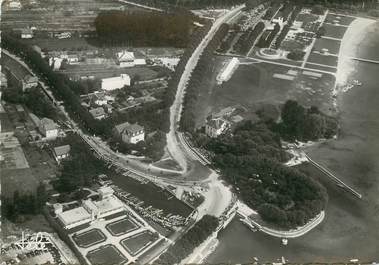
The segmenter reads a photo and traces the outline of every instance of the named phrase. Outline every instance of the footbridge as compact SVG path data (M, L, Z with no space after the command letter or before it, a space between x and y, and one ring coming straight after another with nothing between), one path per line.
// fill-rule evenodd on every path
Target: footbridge
M332 179L333 181L337 183L337 185L349 192L353 193L352 194L360 199L362 199L362 195L354 189L334 175L334 174L327 169L311 159L306 153L305 155L306 157L311 164L317 168L322 172Z
M379 64L379 61L370 59L367 59L355 57L348 57L349 59L362 62L370 63L375 64Z

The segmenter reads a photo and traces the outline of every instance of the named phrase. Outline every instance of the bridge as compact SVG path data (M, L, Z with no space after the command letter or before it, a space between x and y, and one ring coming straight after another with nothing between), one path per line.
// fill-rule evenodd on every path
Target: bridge
M345 183L337 177L327 169L311 159L306 153L305 155L307 159L308 159L310 163L322 172L329 177L335 182L337 183L337 185L349 192L350 192L354 195L360 199L362 199L362 195L354 189L347 184Z

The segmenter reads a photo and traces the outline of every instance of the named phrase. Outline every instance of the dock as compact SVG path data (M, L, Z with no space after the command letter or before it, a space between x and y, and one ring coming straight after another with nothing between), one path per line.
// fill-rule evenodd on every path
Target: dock
M326 168L322 166L316 162L311 159L306 153L305 155L307 159L308 159L310 163L322 172L333 180L339 186L352 194L360 199L362 199L362 195L357 191L353 188L341 180L337 177L331 172Z

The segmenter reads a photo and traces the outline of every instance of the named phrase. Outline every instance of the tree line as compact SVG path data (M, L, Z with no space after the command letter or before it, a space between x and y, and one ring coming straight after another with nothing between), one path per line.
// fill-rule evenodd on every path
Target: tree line
M190 255L196 247L197 247L203 242L215 231L218 226L219 222L217 218L209 215L205 215L190 229L180 238L163 253L156 262L158 264L178 264L184 259Z
M190 41L193 17L186 12L178 13L168 13L140 12L132 13L121 11L110 11L99 13L95 20L95 25L97 37L101 44L116 46L120 45L135 46L163 46L186 47Z
M202 83L203 79L212 74L212 59L214 51L218 48L221 42L228 32L229 28L229 24L222 24L211 41L209 42L207 46L204 50L196 66L191 75L188 85L186 89L186 94L184 98L182 114L180 122L180 128L185 131L193 132L195 127L195 117L193 112Z
M16 190L11 197L6 196L2 195L1 202L2 202L1 209L3 216L4 217L13 222L23 222L23 215L34 215L42 213L42 210L47 200L48 195L45 187L41 182L37 188L35 193L21 194Z

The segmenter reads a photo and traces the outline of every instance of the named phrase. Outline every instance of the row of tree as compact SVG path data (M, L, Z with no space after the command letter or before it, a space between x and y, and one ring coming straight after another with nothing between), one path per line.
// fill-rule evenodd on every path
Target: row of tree
M187 232L178 240L175 243L175 244L169 247L166 252L163 253L156 262L158 264L178 264L192 253L194 249L207 239L216 229L218 226L219 222L217 218L209 215L205 215Z
M186 131L193 132L195 128L195 119L194 110L197 100L199 92L201 88L203 79L209 77L212 73L213 54L221 42L228 32L229 28L229 24L222 24L211 41L209 43L205 49L192 73L186 92L183 104L183 109L180 124L181 129Z
M131 46L162 46L185 47L189 44L192 25L192 21L193 17L186 12L178 13L168 13L140 12L132 13L120 11L111 11L99 13L95 20L95 25L98 38L102 44L114 46L124 45Z
M275 46L277 50L278 49L288 33L296 18L300 12L301 11L301 7L300 6L296 6L293 10L289 18L288 19L287 23L282 29L275 42Z
M265 27L264 23L261 21L259 22L258 22L254 28L253 30L249 29L248 34L246 38L246 40L240 42L239 49L239 50L242 54L246 54L254 44L258 38L262 33L264 31Z
M167 10L172 10L180 8L196 9L209 8L224 8L242 4L247 0L145 0L141 1L133 0L135 2L139 4L144 4L150 6Z
M278 23L276 23L273 30L266 30L262 35L257 44L257 47L262 48L266 48L270 47L271 44L280 30L281 29Z

